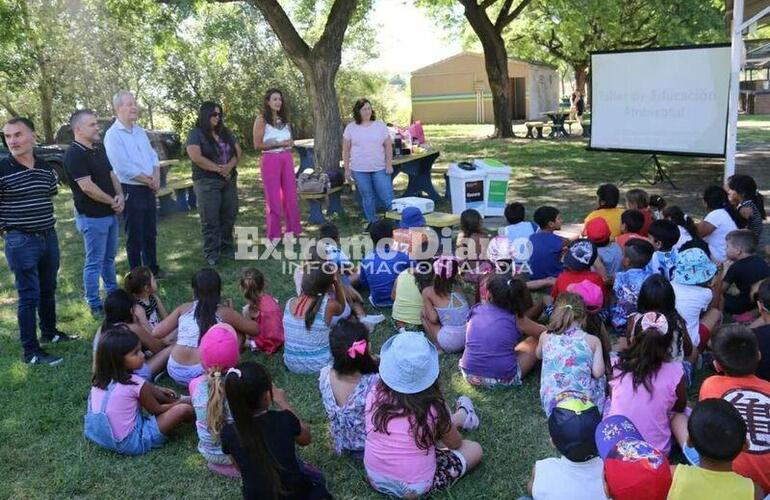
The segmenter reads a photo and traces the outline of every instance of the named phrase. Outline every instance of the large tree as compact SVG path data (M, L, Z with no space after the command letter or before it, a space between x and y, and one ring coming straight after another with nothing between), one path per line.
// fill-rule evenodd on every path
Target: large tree
M465 18L480 42L484 53L486 71L493 99L493 105L495 132L495 137L513 137L512 119L511 84L508 69L508 52L504 38L504 32L519 16L532 0L456 0L462 5ZM455 0L419 0L420 4L430 7L435 11L439 9L452 9Z
M521 57L538 57L549 58L568 67L573 71L577 89L585 93L590 61L590 52L598 50L612 50L707 42L724 38L722 16L719 6L702 0L534 0L526 13L506 35L511 51Z

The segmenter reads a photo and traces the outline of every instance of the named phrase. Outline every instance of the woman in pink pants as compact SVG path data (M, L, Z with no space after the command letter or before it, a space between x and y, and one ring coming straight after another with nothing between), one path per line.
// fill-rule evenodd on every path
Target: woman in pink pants
M264 189L266 212L267 237L272 240L282 238L285 233L291 233L298 238L301 231L293 157L291 151L293 144L284 101L281 91L277 89L269 89L264 95L263 112L255 121L253 129L253 140L255 149L262 152L261 159L261 173ZM282 230L282 219L285 219L285 231Z

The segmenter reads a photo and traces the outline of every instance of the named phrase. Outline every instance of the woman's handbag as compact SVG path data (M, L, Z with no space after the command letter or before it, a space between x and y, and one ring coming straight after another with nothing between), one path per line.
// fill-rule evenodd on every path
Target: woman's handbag
M297 180L298 191L302 193L325 193L330 187L330 183L328 175L324 172L314 170L313 172L304 172L300 174Z

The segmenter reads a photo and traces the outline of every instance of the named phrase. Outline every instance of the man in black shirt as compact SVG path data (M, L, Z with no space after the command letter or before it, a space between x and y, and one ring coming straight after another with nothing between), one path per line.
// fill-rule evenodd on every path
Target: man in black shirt
M3 128L4 139L11 154L0 162L0 235L4 236L6 260L15 277L15 285L18 295L17 317L23 351L23 359L25 363L56 365L63 360L59 357L51 355L41 349L36 332L36 313L39 317L42 340L54 343L75 339L56 329L56 312L55 295L57 274L59 267L59 250L52 198L58 191L58 178L51 167L33 155L35 140L34 125L27 118L12 118Z
M76 211L75 216L77 230L83 235L85 251L83 278L86 300L94 317L103 317L102 302L99 293L99 280L101 276L107 294L119 288L116 279L115 259L118 245L118 224L117 215L123 211L124 199L120 183L113 171L105 152L102 147L95 147L95 143L100 140L96 116L91 110L83 109L71 114L70 125L74 134L75 140L65 153L64 163L69 179Z

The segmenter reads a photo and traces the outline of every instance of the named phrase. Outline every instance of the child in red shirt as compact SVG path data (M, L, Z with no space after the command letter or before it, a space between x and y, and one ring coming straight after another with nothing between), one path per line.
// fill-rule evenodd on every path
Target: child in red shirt
M640 210L630 209L623 212L621 216L621 230L622 234L616 238L616 242L623 249L627 241L633 238L638 238L650 241L645 237L641 233L645 221L644 216Z
M653 221L653 212L649 205L649 196L647 192L641 189L631 189L626 194L626 208L630 210L637 210L641 212L644 218L644 222L641 229L638 231L641 236L647 237L649 228Z

